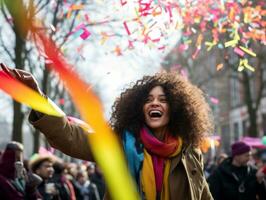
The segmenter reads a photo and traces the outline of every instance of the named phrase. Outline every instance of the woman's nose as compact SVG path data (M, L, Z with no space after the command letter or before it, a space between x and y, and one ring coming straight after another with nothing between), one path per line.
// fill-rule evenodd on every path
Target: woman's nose
M159 100L155 98L156 99L152 99L154 100L150 103L153 105L157 105L161 102Z

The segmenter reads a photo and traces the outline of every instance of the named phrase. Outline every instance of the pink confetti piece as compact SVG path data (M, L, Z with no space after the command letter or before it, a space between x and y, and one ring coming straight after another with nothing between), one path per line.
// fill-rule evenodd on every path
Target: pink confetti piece
M87 29L83 29L83 32L80 36L83 40L87 39L91 34Z
M123 6L128 3L127 2L127 1L120 0L121 5Z
M74 29L75 35L79 35L83 40L87 39L91 34L86 28L85 24L83 23L81 24L80 24Z
M165 48L165 46L161 46L163 47L159 47L158 50L164 50Z
M90 24L90 22L91 22L89 17L88 14L85 14L84 16L86 21L87 21L88 24Z
M192 56L192 59L195 59L198 55L200 51L200 48L196 48L196 49Z
M235 47L234 50L235 53L242 57L244 56L245 52L240 49L241 48Z
M184 78L188 78L188 76L187 72L183 69L181 69L180 72L181 76L186 77Z
M180 44L178 48L178 51L181 53L188 49L189 46L186 44Z
M126 21L124 21L123 24L125 28L128 35L130 35L131 34L127 25Z
M214 97L210 97L210 100L213 104L217 104L215 105L219 104L219 99L218 99Z

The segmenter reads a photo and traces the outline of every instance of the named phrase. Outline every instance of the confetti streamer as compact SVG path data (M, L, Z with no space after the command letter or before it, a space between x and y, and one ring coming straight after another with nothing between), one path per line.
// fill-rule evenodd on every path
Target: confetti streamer
M37 92L26 86L20 82L15 79L8 76L5 72L1 71L0 72L0 80L1 78L0 85L0 89L1 89L8 94L17 101L26 105L37 111L48 114L48 115L59 116L64 116L64 114L62 110L53 104L52 104L50 100L48 100L42 96Z
M95 133L88 134L88 141L95 159L101 168L112 199L117 200L136 200L140 199L136 188L135 183L129 173L122 150L122 148L117 136L108 125L104 117L101 103L97 96L90 90L88 90L89 86L86 82L80 79L78 75L66 62L63 58L62 54L53 42L42 32L35 32L38 30L31 30L33 35L38 39L34 40L36 46L43 47L44 52L52 63L49 67L57 72L60 78L68 90L84 121L92 127ZM25 103L29 99L35 95L29 95L29 89L23 85L17 84L14 91L13 79L7 78L5 74L1 73L1 77L0 88L9 89L10 93L14 94L14 98L19 97L17 98ZM38 102L37 107L42 107L45 103L43 99L39 99L38 98L32 102ZM19 31L23 31L27 28L32 27L36 27L32 24L25 27L25 22ZM25 15L21 14L16 16L18 21ZM50 107L44 107L44 111ZM56 112L53 113L51 108L51 114L56 114ZM123 186L123 190L121 190L121 185ZM15 7L11 5L11 9ZM28 23L34 23L31 21Z
M121 147L116 136L108 125L104 118L101 104L98 98L90 90L86 89L89 88L87 84L79 78L79 76L70 68L59 54L56 47L50 40L40 33L37 33L41 39L42 43L37 45L43 45L46 55L53 61L54 65L51 66L59 75L69 92L75 104L78 108L84 121L92 127L95 133L91 134L88 134L88 141L90 144L91 149L97 162L103 171L111 195L113 199L120 200L128 199L129 200L135 200L139 199L135 185L129 173L123 156ZM123 190L118 186L124 185Z

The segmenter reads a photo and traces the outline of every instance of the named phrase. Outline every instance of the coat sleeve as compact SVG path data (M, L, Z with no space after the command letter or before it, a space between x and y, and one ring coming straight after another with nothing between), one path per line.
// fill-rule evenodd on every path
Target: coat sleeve
M88 142L88 132L86 132L79 126L69 122L66 117L56 117L42 114L40 117L36 115L35 111L31 111L29 118L30 123L37 129L44 134L50 145L55 148L72 157L80 159L94 161Z

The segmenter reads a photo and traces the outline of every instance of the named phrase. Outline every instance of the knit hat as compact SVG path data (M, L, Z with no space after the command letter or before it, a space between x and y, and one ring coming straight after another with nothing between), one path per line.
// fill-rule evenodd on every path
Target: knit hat
M235 155L240 155L250 151L251 149L251 147L245 143L241 141L236 141L238 142L233 143L231 147L232 151L232 157L237 156Z

